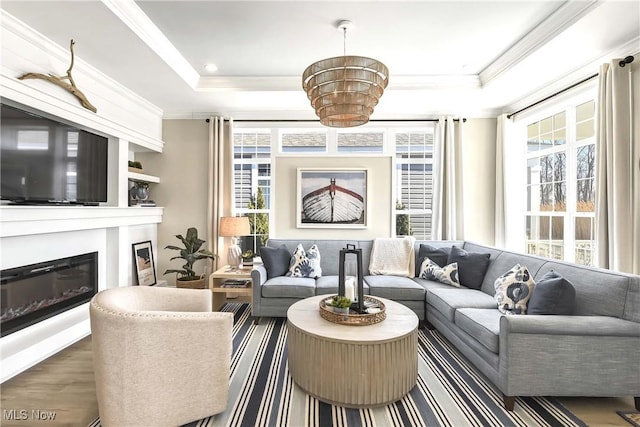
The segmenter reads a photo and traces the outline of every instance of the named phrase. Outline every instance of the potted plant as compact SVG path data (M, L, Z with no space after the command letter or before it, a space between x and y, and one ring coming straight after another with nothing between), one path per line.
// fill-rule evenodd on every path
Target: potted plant
M214 259L215 255L209 251L201 248L205 241L198 238L197 228L191 227L187 229L186 237L179 235L174 236L183 243L184 247L168 245L164 249L176 250L180 252L179 256L172 257L170 260L179 259L185 260L186 262L181 269L167 269L164 274L173 273L177 273L176 286L180 288L196 288L201 289L206 288L204 275L198 276L194 270L194 265L196 261L207 259Z
M348 314L351 304L351 300L346 297L337 295L332 298L331 305L333 308L333 312L343 314Z
M128 161L128 168L130 172L143 173L143 171L142 164L138 161Z
M242 262L243 267L251 267L253 266L254 258L254 254L252 250L247 250L241 254Z

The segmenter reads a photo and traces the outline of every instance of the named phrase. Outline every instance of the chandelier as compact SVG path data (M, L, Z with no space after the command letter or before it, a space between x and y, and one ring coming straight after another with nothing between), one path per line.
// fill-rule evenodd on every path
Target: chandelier
M367 123L369 118L388 84L389 71L387 67L377 60L366 57L346 55L346 33L353 25L351 21L340 21L336 27L343 30L344 40L344 52L343 56L324 59L314 63L305 70L302 77L302 85L321 123L326 126L333 127L353 127Z

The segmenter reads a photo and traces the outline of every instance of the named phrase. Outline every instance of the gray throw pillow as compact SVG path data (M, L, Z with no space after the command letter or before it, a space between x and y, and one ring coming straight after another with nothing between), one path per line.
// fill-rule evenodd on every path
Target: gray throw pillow
M575 301L575 289L572 284L559 274L552 270L542 277L537 283L528 304L527 314L531 315L535 314L544 315L572 315Z
M447 262L451 248L449 247L436 247L426 244L420 244L416 260L416 277L420 277L422 264L426 257L428 258L440 267L444 267L448 264Z
M468 288L477 289L481 288L490 260L490 253L481 253L469 252L456 246L453 246L448 257L447 264L457 263L458 267L458 276L460 284Z
M265 246L260 249L260 254L267 273L267 278L269 279L275 277L283 276L288 272L291 255L286 246L284 244L276 248L269 247Z

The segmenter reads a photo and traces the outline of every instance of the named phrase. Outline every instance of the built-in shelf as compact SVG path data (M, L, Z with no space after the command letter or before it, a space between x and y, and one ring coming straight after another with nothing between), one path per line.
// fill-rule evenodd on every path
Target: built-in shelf
M160 178L155 176L144 174L133 172L128 172L127 175L129 180L146 182L151 183L158 183L160 182Z

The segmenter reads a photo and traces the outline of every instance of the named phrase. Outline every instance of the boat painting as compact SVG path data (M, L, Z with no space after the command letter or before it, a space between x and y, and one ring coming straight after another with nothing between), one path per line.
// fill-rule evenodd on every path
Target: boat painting
M366 227L366 170L338 170L298 169L299 192L298 205L298 227Z

